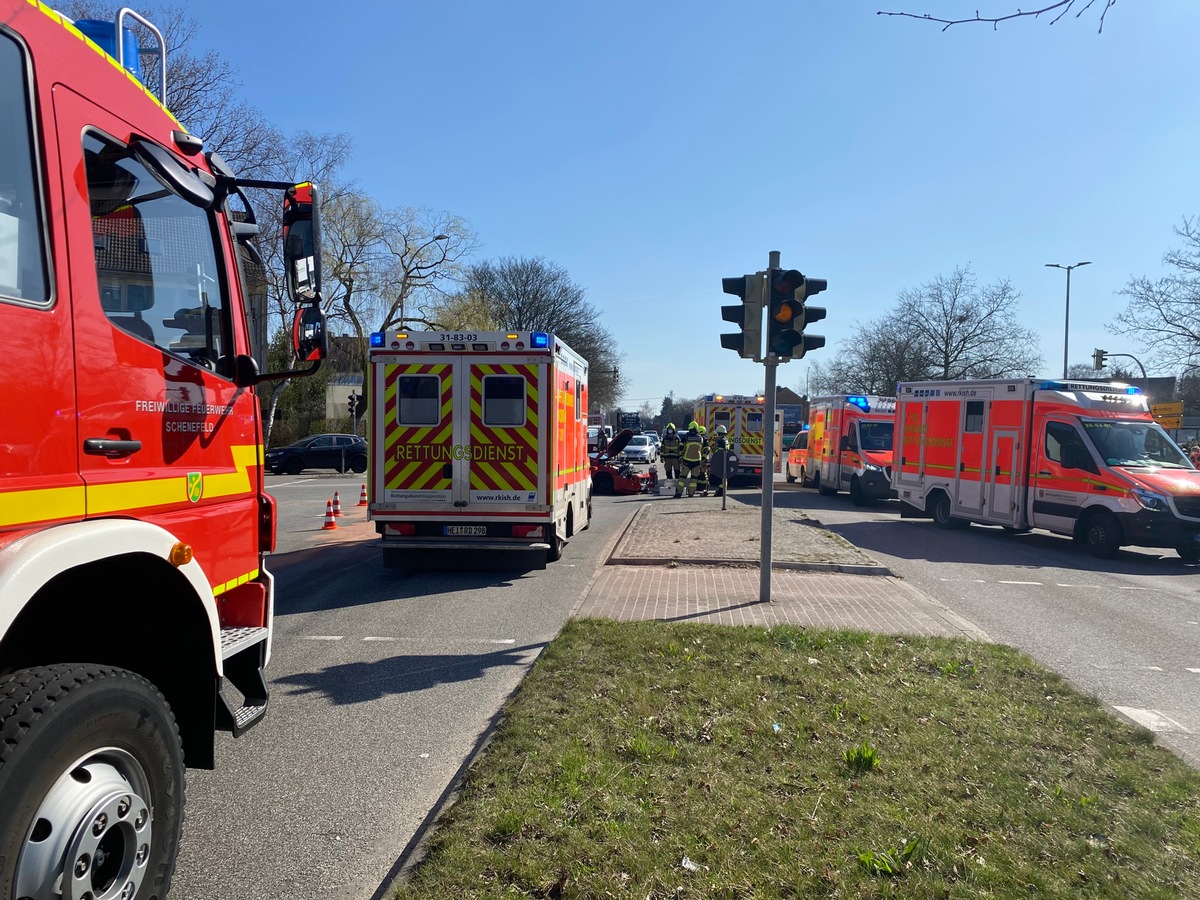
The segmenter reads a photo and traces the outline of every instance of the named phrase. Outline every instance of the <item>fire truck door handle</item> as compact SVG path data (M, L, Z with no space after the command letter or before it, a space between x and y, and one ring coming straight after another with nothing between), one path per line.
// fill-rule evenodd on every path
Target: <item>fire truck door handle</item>
M104 456L113 459L129 456L141 450L143 445L139 440L116 440L104 438L92 438L84 440L84 452L88 455Z
M1042 476L1049 477L1051 473L1050 472L1049 470L1040 470L1038 473L1039 476Z

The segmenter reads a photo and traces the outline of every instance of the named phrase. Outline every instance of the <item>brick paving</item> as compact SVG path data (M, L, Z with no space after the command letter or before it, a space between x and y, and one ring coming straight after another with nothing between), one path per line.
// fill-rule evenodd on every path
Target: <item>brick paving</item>
M894 575L867 555L794 510L775 510L772 526L772 566L769 602L760 602L759 552L762 516L759 508L730 498L722 511L720 498L651 498L637 509L574 615L630 621L649 619L763 626L782 624L927 636L955 636L988 641L986 633Z

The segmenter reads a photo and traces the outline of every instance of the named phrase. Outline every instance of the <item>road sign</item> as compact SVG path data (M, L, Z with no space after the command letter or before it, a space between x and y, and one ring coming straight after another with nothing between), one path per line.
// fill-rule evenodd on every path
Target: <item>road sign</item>
M1154 421L1163 428L1169 430L1178 429L1182 427L1182 416L1154 416Z
M1171 402L1152 404L1151 409L1152 416L1156 418L1167 417L1178 417L1183 415L1183 401L1174 401ZM1177 425L1171 427L1180 427Z
M710 469L714 475L722 479L733 476L736 472L739 460L736 454L727 450L717 450L712 453L710 460Z
M639 429L641 426L640 415L636 413L625 413L621 415L621 424L622 428Z

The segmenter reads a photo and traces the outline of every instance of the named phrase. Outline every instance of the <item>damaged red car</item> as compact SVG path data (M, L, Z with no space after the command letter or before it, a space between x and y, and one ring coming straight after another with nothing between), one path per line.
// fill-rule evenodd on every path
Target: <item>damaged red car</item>
M658 487L658 474L656 466L651 465L648 471L638 471L633 465L621 458L621 453L635 433L630 429L625 429L614 436L604 453L589 453L593 493L598 495L619 494L657 493Z

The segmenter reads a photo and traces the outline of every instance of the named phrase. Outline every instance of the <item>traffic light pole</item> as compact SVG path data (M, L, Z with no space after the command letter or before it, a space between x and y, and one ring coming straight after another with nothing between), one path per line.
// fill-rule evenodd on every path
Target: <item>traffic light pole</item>
M776 388L778 363L769 348L764 348L765 387L764 395L765 405L763 428L763 455L761 525L760 532L760 603L768 603L771 599L771 583L773 516L774 425L776 406ZM780 269L780 251L769 251L768 270Z

